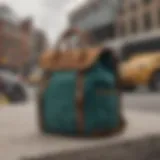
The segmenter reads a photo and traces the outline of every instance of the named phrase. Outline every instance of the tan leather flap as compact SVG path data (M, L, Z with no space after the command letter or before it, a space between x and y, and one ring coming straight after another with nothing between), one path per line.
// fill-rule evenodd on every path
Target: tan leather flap
M94 48L89 48L85 49L85 52L82 52L82 49L80 50L77 49L73 51L71 50L64 53L58 53L52 50L46 51L45 54L44 52L40 58L40 65L43 69L47 69L55 71L56 70L63 70L74 69L81 70L89 67L96 61L99 56L102 49L101 47L98 47Z

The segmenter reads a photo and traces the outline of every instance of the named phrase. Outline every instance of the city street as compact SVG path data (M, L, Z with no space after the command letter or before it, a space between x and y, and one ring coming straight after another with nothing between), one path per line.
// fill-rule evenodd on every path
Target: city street
M136 1L105 0L101 1L95 0L81 0L77 1L73 0L35 0L31 1L19 0L2 0L0 7L0 105L0 160L160 160L160 46L160 9L158 1L145 0L140 2ZM39 116L36 93L38 85L46 91L42 98L45 102L38 105L45 105L45 112L43 120L45 121L45 130L54 129L62 132L63 129L68 132L76 126L81 131L85 128L87 132L96 128L95 133L106 128L103 126L112 127L121 118L116 114L122 111L126 125L121 133L111 136L98 138L80 137L68 137L60 135L43 133L39 126ZM116 109L108 105L117 105L116 98L111 96L112 102L104 94L115 94L115 82L119 84L126 92L121 93L121 106ZM98 97L91 93L90 87L96 87L94 91L103 97ZM88 96L82 94L81 90L86 89ZM74 97L71 97L75 87L79 89L74 92ZM104 87L110 88L108 93ZM115 77L115 70L117 70L117 76ZM84 108L84 114L80 110ZM74 102L77 106L74 109Z
M33 156L44 155L47 153L58 153L61 151L92 147L97 146L105 145L109 145L113 143L123 142L126 140L135 139L149 135L160 134L160 127L156 127L160 122L160 99L158 93L125 93L123 96L123 107L125 116L128 123L126 130L122 135L118 136L108 139L108 138L97 140L91 140L75 139L56 136L45 136L41 134L37 129L36 112L35 106L36 106L35 102L34 91L31 89L29 89L30 100L27 103L21 104L3 106L3 108L1 104L0 113L0 146L3 146L0 151L0 159L11 160L17 160L17 157L28 157Z
M129 94L125 93L123 96L123 102L124 106L123 104L125 110L132 110L142 112L148 112L160 114L160 93L156 93L142 92L144 93L140 92L141 93L137 92L138 93L127 93Z

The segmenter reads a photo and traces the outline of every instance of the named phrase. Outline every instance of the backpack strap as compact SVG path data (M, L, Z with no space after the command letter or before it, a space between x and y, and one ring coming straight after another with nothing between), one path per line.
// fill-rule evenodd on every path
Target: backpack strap
M76 103L77 119L77 125L78 131L81 135L84 131L84 107L83 109L84 105L84 72L82 71L78 71L77 76L76 91Z

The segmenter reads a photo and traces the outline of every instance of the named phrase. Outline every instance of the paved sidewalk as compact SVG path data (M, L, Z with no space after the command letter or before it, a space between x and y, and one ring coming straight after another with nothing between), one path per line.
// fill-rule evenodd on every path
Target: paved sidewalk
M110 138L92 139L88 139L90 140L79 138L80 139L62 137L58 136L45 136L40 133L37 129L36 125L36 114L35 103L31 102L27 104L19 104L19 106L14 107L14 106L7 108L1 108L0 111L0 160L17 160L21 157L29 157L41 155L48 153L58 153L62 152L88 148L101 146L112 145L128 140L140 138L144 137L148 135L160 134L160 127L157 125L160 124L160 116L149 113L142 113L126 110L125 115L128 122L128 125L125 132L121 135Z

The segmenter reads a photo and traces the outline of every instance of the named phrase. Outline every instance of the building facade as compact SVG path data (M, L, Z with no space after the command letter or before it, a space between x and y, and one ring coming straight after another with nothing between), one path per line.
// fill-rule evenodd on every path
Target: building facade
M113 45L117 50L121 52L123 57L127 57L136 53L143 53L155 51L159 51L160 49L160 1L158 0L123 0L123 2L119 7L119 11L116 19L115 30L115 38L105 43L108 44Z
M87 2L77 8L74 9L69 16L71 26L90 31L96 40L101 43L104 43L104 45L113 47L116 51L120 53L125 52L128 54L128 52L141 52L155 50L160 50L160 0L112 0L114 1L108 0L96 0L90 1L88 0Z
M2 66L6 65L5 66L10 63L11 66L14 61L13 56L16 52L16 54L18 53L18 49L17 46L21 46L18 44L21 43L20 36L18 21L18 18L14 12L11 8L5 5L1 5L0 8L0 65ZM14 58L17 56L15 54L15 57Z
M35 63L35 57L37 60L37 57L43 50L46 44L45 44L46 39L45 34L44 32L38 29L37 29L33 26L33 22L31 18L27 18L22 20L18 18L19 17L15 15L13 10L7 6L0 6L0 13L4 13L0 15L0 67L3 68L3 67L12 69L18 71L28 71L31 65L30 62Z
M28 75L32 70L32 68L36 67L38 64L38 59L40 55L47 47L47 38L44 31L33 26L32 20L30 19L26 19L21 22L20 26L21 30L20 28L22 39L23 37L25 53L20 56L20 58L23 58L24 56L23 66L24 66L22 71L23 71L25 75Z
M48 46L48 41L44 31L38 28L34 28L32 31L31 42L32 42L31 46L32 44L31 49L31 54L29 58L28 68L29 67L32 71L32 67L33 68L37 67L38 63L39 57Z
M27 25L30 25L26 23L26 20L22 21L19 21L14 19L14 21L8 20L5 16L3 20L3 18L0 19L0 54L1 64L0 62L1 67L6 67L15 70L19 70L17 69L22 68L29 58L30 54L29 45L29 27L31 27Z
M158 0L123 0L123 2L120 7L116 22L116 36L119 37L124 37L132 35L136 35L143 32L144 34L145 32L147 33L154 30L158 30L160 27L160 1Z
M72 10L69 14L69 21L70 27L77 27L83 30L90 32L93 36L97 43L105 40L114 38L115 34L115 22L117 14L118 7L119 5L119 1L117 0L87 0L89 1L85 1L85 3Z

